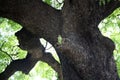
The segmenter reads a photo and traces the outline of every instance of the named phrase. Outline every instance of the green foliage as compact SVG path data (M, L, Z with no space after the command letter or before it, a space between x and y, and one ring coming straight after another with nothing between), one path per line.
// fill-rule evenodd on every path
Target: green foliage
M112 39L114 42L116 46L115 50L114 51L114 57L116 62L119 75L120 77L120 8L119 8L113 12L110 16L105 19L100 23L99 27L103 35L108 37Z
M7 80L30 80L29 77L29 75L26 75L19 71L15 72L13 76L12 76ZM34 80L34 79L33 78L33 80Z
M62 43L62 36L60 35L58 35L58 44L61 45Z
M112 0L99 0L99 5L101 6L105 5L105 4L110 2Z
M49 66L45 63L40 61L35 65L35 66L30 72L28 75L26 75L21 72L17 72L12 76L8 79L10 80L15 80L13 79L22 80L57 80L57 73Z
M32 71L31 69L30 75L33 76L38 76L42 78L39 80L44 80L42 79L49 80L53 80L53 79L53 78L57 78L56 75L57 77L57 73L49 66L47 65L49 64L44 63L39 61L36 65ZM54 79L55 80L56 80L58 79ZM38 66L39 66L39 67L38 68Z
M61 10L63 6L64 3L62 2L65 0L43 0L43 2L47 3L49 5L58 10Z
M52 3L51 0L42 0L49 5L53 4Z
M21 59L25 57L26 55L26 51L21 50L17 45L19 45L18 41L14 34L16 34L14 33L21 29L21 26L18 24L10 20L4 18L0 18L0 63L1 69L0 67L0 72L4 71L5 67L7 67L8 64L9 66L9 64L12 60Z

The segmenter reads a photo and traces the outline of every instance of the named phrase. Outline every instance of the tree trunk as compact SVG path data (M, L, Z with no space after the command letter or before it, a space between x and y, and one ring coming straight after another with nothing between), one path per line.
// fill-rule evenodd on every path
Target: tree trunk
M99 30L98 27L99 22L109 15L117 8L120 6L120 2L116 0L116 1L112 0L108 3L105 4L107 5L100 6L98 0L65 0L63 9L60 11L58 11L43 3L39 0L33 1L35 0L21 0L21 2L13 0L8 1L6 0L0 0L0 16L6 17L14 20L18 22L27 30L34 35L34 37L40 38L40 37L44 38L51 43L55 48L59 56L61 63L63 74L63 79L66 80L118 80L118 77L115 62L113 56L113 51L115 47L113 42L109 39L108 38L103 36ZM62 38L62 43L58 45L58 39L57 39L60 34ZM26 50L30 51L34 49L32 48L27 44L24 45L28 47L27 48ZM24 43L24 39L23 39L21 44ZM9 7L6 6L8 3ZM36 47L37 45L32 44ZM1 8L5 7L5 9ZM14 14L12 13L16 13L16 15ZM22 38L21 39L18 38L20 41Z
M63 67L63 71L66 71L63 74L65 80L117 80L118 78L118 77L117 73L113 56L114 44L111 40L103 36L100 32L98 28L98 25L102 19L106 17L106 15L103 15L102 11L105 9L103 7L103 10L100 9L95 1L79 0L81 1L71 0L66 0L65 3L63 10L64 23L63 24L63 30L62 34L63 40L62 45L58 46L58 47L61 51L62 55L66 56L64 57L66 58L60 58L62 59ZM105 14L110 14L112 11L104 13ZM66 76L66 74L68 75L70 76ZM68 65L66 65L67 63ZM70 70L68 69L70 68ZM69 68L68 67L69 65Z

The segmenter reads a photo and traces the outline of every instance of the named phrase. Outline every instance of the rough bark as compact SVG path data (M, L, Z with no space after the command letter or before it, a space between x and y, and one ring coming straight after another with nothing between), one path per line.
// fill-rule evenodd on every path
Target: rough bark
M80 1L72 0L66 0L65 3L63 10L63 15L64 19L62 37L63 35L63 44L59 46L63 54L68 57L68 62L74 65L74 69L76 70L76 74L79 74L80 79L75 79L78 80L117 80L118 78L116 71L115 65L112 52L113 52L114 48L114 43L109 39L103 36L100 32L97 26L100 22L100 21L113 12L114 9L120 6L120 2L116 4L117 1L113 3L110 5L112 3L107 4L108 6L112 8L106 10L107 7L103 8L103 6L100 7L95 0L90 1L86 0L78 0ZM71 80L70 77L69 79L65 79L67 80ZM103 13L104 11L104 15Z
M116 8L120 7L120 1L116 0L115 1L113 0L105 5L101 6L99 4L99 0L65 0L64 3L65 3L63 8L60 12L47 5L43 3L39 0L22 0L18 1L14 0L0 0L0 16L9 18L19 23L24 27L17 36L20 43L20 47L27 50L30 52L34 59L38 59L42 56L42 59L46 59L51 60L51 58L47 57L43 58L43 48L37 48L41 46L42 45L38 44L39 40L38 39L42 37L43 38L44 38L51 43L55 48L58 54L61 61L61 63L63 74L63 79L66 80L118 80L118 77L115 62L112 54L115 47L113 42L108 38L103 36L97 27L101 20L102 20L112 13ZM62 44L58 44L57 39L58 35L61 35L63 40L62 39ZM53 68L58 72L60 72L56 70L61 68L54 68L54 65ZM27 36L27 39L23 38L24 36L25 35ZM47 61L46 62L52 66L52 64ZM28 35L33 33L32 37ZM22 31L22 30L26 30L26 31ZM33 41L31 44L31 40ZM61 70L60 73L61 75Z

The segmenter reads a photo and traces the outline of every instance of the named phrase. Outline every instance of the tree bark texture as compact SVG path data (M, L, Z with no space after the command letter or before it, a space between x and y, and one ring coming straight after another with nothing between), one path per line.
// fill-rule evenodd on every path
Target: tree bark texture
M105 18L111 14L116 8L120 7L120 1L116 0L112 0L104 5L100 6L99 4L99 0L65 0L64 3L63 9L60 11L56 10L53 8L47 5L40 0L0 0L0 15L1 17L5 17L13 20L17 22L23 26L23 29L17 33L16 34L20 43L21 48L26 50L32 55L32 59L43 60L50 57L47 56L43 58L44 52L42 47L40 43L39 42L39 38L43 38L50 42L55 48L59 56L61 62L61 68L60 66L57 62L54 63L59 65L57 67L52 64L50 64L62 77L63 75L63 80L119 80L117 73L115 62L113 56L113 51L115 47L113 41L112 41L108 38L103 36L99 30L98 28L98 24ZM61 35L62 39L62 44L58 44L58 36ZM49 65L49 61L45 61L48 63ZM61 69L62 67L62 75L61 73Z

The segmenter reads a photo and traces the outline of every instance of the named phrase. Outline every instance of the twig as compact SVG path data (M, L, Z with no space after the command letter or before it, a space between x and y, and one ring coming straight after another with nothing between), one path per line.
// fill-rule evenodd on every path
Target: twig
M51 46L48 48L47 49L48 43L46 40L46 44L44 48L46 49L44 50L49 50L49 49L53 47Z
M55 0L60 4L63 4L63 0L61 3L59 0Z

